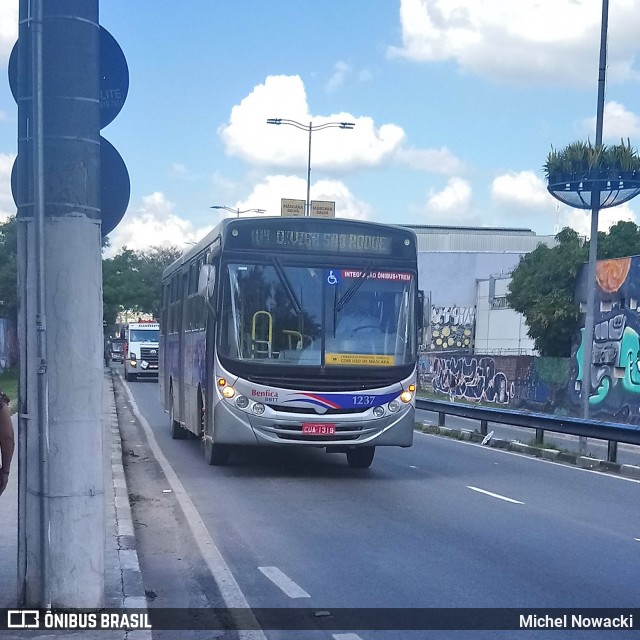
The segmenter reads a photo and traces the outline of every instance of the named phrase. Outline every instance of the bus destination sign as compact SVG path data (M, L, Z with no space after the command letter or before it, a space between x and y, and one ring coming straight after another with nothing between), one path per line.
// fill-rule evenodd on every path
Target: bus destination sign
M257 249L289 250L293 251L298 250L341 253L361 253L371 255L390 255L392 251L392 237L386 235L348 232L327 232L305 231L273 227L275 228L260 228L251 230L251 247Z

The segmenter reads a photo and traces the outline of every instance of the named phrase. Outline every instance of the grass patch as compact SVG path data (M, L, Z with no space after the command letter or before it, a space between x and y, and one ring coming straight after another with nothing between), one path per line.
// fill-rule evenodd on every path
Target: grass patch
M12 400L17 400L18 396L18 384L19 374L17 369L12 370L6 370L0 374L0 390L8 396Z
M0 373L0 390L8 396L10 400L10 407L12 411L17 407L18 395L18 387L19 373L17 369L7 370Z

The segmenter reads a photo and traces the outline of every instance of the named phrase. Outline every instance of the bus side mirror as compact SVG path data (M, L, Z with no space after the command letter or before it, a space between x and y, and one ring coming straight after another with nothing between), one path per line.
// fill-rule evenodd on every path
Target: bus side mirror
M215 265L204 264L201 268L199 275L197 295L207 298L209 298L213 296L215 284Z
M424 327L424 310L425 298L423 290L418 290L417 294L418 298L417 315L417 328L420 332Z

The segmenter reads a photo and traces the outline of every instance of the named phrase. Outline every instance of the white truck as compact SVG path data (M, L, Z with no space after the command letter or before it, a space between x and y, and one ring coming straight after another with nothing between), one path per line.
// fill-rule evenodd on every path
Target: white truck
M130 381L135 380L139 377L146 377L158 379L159 343L159 324L155 322L138 322L128 324L125 329L125 353L124 364L125 380Z

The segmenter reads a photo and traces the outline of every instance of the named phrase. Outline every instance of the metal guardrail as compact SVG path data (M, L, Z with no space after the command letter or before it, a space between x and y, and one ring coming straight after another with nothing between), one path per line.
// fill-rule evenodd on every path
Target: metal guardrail
M439 413L439 426L445 426L445 415L449 414L480 421L482 434L487 435L487 422L492 422L536 429L536 439L543 440L543 434L545 430L561 433L605 440L609 441L608 460L615 462L618 442L636 445L640 445L640 425L634 425L560 416L507 409L502 409L421 398L416 398L416 408Z

